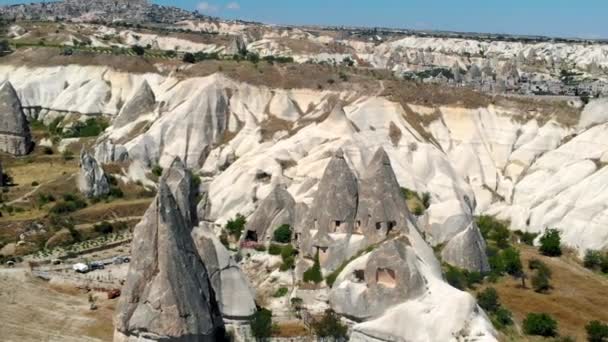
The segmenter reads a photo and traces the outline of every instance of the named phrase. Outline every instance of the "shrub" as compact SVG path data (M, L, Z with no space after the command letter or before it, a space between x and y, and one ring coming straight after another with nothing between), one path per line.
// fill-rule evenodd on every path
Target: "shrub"
M480 307L489 313L493 313L497 312L500 307L499 299L497 291L494 288L490 287L477 294L477 300Z
M292 240L291 239L292 230L289 224L283 224L274 231L273 236L273 240L280 243L288 243Z
M39 186L39 182L35 181L34 180L31 184L32 187L36 187Z
M548 256L559 256L562 254L561 247L561 241L560 232L555 229L548 229L543 235L540 239L541 245L539 249L542 254Z
M526 232L522 232L520 235L521 242L527 245L532 246L533 246L534 242L534 241L538 235L537 233Z
M467 281L465 276L463 272L459 269L448 265L448 268L445 274L446 280L450 285L458 289L463 290L465 289L467 285Z
M244 229L246 222L246 220L244 216L240 214L237 214L235 218L228 221L225 227L229 234L233 236L238 240L240 237Z
M501 252L501 257L504 267L505 272L513 276L520 276L523 270L519 251L513 248L508 248Z
M50 155L54 154L54 152L52 148L47 146L43 148L43 153L46 155Z
M585 327L587 334L587 338L589 342L604 342L608 341L608 324L603 323L598 321L590 321Z
M75 195L69 194L64 195L64 200L57 203L51 208L50 212L54 214L64 214L71 213L84 208L87 206L86 202Z
M526 334L531 335L535 335L549 337L553 337L557 335L557 322L549 315L545 313L529 313L526 317L523 322L523 329Z
M65 138L88 137L94 137L99 135L108 127L108 123L101 119L91 118L83 122L77 122L71 127L61 135Z
M539 293L547 292L551 287L549 282L550 276L546 273L540 270L532 277L532 285L535 291Z
M319 258L319 253L317 252L315 256L315 258L313 266L306 271L304 272L303 277L305 282L313 282L317 284L321 282L322 282L323 278L322 276Z
M197 62L196 61L195 56L191 53L185 53L182 60L185 63L189 63L193 64Z
M500 328L511 325L513 324L512 313L508 310L504 308L500 307L499 307L497 311L494 313L493 317L493 321L496 326Z
M135 54L139 56L143 56L145 54L145 50L144 47L137 45L135 45L131 47L131 49Z
M266 247L262 244L258 244L255 246L255 250L259 252L264 252L266 251Z
M101 222L101 223L94 225L94 229L96 232L106 235L104 234L109 234L113 232L114 230L114 228L112 224L106 221Z
M586 268L595 269L599 268L602 262L602 255L600 251L594 250L586 250L586 252L584 258L584 265Z
M509 241L510 233L506 225L503 223L490 216L479 216L476 221L478 228L479 226L480 231L485 239L494 241L497 247L501 249L506 249L509 245Z
M339 316L331 309L326 309L324 316L320 320L313 323L313 329L318 337L325 338L330 338L336 341L345 341L347 337L347 327L341 323Z
M159 165L158 164L154 166L153 165L152 171L151 169L152 174L158 177L160 177L161 176L163 172L163 168Z
M427 210L430 206L430 204L431 198L430 193L426 192L423 192L421 200L423 205Z
M272 333L272 313L269 309L261 308L252 315L250 319L250 323L252 334L255 337L261 339L269 338Z
M283 262L280 267L280 271L286 271L294 267L295 263L295 256L296 252L292 245L287 245L282 248L280 253L282 258Z
M272 255L280 255L282 250L282 247L278 245L274 244L271 244L268 249L269 254Z
M285 296L288 292L289 291L287 287L280 287L273 295L273 297L277 298Z

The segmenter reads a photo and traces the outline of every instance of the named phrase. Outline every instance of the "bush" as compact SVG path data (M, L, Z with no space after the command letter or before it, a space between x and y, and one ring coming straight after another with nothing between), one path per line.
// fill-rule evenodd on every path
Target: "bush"
M499 249L504 249L509 247L509 243L510 233L507 226L503 223L490 216L479 216L476 221L478 228L479 226L480 231L485 239L494 241L496 245Z
M101 222L101 223L94 225L94 230L99 233L102 234L109 234L113 232L114 230L114 228L112 224L106 221Z
M54 153L53 149L50 147L47 146L43 148L43 153L46 155L53 155Z
M244 229L246 222L246 220L244 216L240 214L237 214L235 218L228 221L225 227L229 234L235 237L236 240L240 239L240 237Z
M589 342L604 342L608 341L608 324L603 323L598 321L590 321L585 327L587 334L587 338Z
M284 247L283 247L280 252L283 262L280 267L280 271L286 271L294 267L295 263L295 256L296 252L293 247L294 246L288 245Z
M65 138L88 137L94 137L99 135L108 127L108 123L101 119L91 118L83 122L77 122L71 127L63 132L62 136Z
M539 270L532 278L532 285L535 291L536 292L541 293L546 292L551 288L550 283L549 281L550 277L547 273L544 272Z
M477 294L477 300L480 307L489 313L493 313L497 312L500 307L499 297L497 292L494 288L490 287Z
M319 253L317 252L315 256L315 258L313 266L306 271L304 272L303 277L305 282L313 282L317 284L322 282L323 279L319 260Z
M266 247L262 244L257 244L259 245L256 245L254 249L259 252L264 252L266 251Z
M501 257L504 267L505 272L513 276L520 276L523 270L519 251L513 248L508 248L501 252Z
M289 224L283 224L274 231L273 236L273 240L280 243L288 243L292 240L291 239L292 230Z
M250 323L252 334L255 337L261 339L269 338L272 333L272 311L262 308L252 315L250 319Z
M278 245L272 244L271 244L268 249L268 251L270 255L280 255L282 250L282 247Z
M526 317L523 322L523 329L525 333L529 335L533 335L549 337L553 337L557 336L557 322L549 315L545 313L529 313Z
M602 259L603 259L601 252L596 250L586 250L586 252L584 258L584 266L587 268L592 269L596 269L600 267L602 263Z
M131 49L135 54L139 56L143 56L145 53L145 48L141 46L137 45L135 45L131 47Z
M466 278L463 273L462 271L455 267L449 266L448 264L448 269L445 274L446 281L452 286L458 289L463 290L466 288L467 283Z
M182 60L185 63L189 63L193 64L197 62L196 61L195 56L191 53L185 53Z
M518 231L517 234L519 235L521 242L527 245L532 246L533 246L534 241L538 235L537 233L525 232Z
M161 176L163 172L163 168L159 165L155 165L154 167L153 165L152 171L151 169L152 174L158 177L162 177Z
M555 229L548 229L543 235L540 239L541 245L539 249L542 254L548 256L561 256L562 253L561 248L561 241L560 232Z
M339 316L331 309L326 309L324 316L320 320L313 323L313 329L318 337L325 338L330 338L336 341L345 341L347 337L347 327L341 323Z
M504 308L500 307L498 309L493 316L493 320L492 320L497 327L500 328L511 325L513 324L512 313L508 310Z
M288 292L289 291L287 287L280 287L273 295L273 297L278 298L285 296Z
M80 198L74 195L70 194L65 194L63 201L57 203L51 208L50 212L53 214L64 214L71 213L84 208L87 206L86 202Z

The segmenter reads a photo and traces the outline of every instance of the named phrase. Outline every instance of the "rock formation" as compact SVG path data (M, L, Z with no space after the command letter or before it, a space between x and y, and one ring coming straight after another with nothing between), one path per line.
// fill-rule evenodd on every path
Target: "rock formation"
M203 262L206 266L211 282L223 316L226 319L239 320L247 320L256 310L255 299L255 294L244 274L231 256L226 248L222 244L212 230L205 226L193 228L192 235L199 254Z
M219 305L209 279L209 274L197 251L188 227L167 184L161 180L157 197L146 212L141 222L135 227L132 249L132 259L127 277L117 309L115 320L115 341L222 341L225 333Z
M97 161L103 164L117 162L123 162L128 160L128 153L126 149L123 145L113 143L111 140L106 140L96 145L94 156Z
M26 155L31 151L32 145L31 135L27 120L23 112L21 104L16 92L11 83L7 81L0 86L0 152L4 152L18 156Z
M443 261L455 266L471 271L486 272L490 271L490 268L486 252L486 244L478 228L472 223L466 230L460 233L450 240L443 249L441 253Z
M391 233L397 230L407 233L411 218L405 199L401 193L400 187L392 168L389 158L385 151L380 148L375 153L360 186L359 200L355 233L364 234L370 243L379 241L383 239Z
M244 235L244 239L262 242L267 242L271 240L274 230L284 224L287 224L293 227L295 220L295 202L292 196L281 185L277 185L271 192L261 203L248 221L246 226L246 230Z
M149 113L153 111L156 103L156 99L154 94L147 81L144 80L134 93L124 105L113 122L113 127L119 128L136 121L139 117L141 115Z
M194 227L198 222L196 205L195 200L197 190L195 186L191 172L186 168L181 159L176 157L169 168L162 174L162 179L167 185L171 191L174 198L177 204L179 211L182 215L187 227Z
M103 169L94 157L89 153L83 150L80 156L80 172L78 178L78 185L79 191L89 198L106 196L110 192L110 188L108 180Z
M338 232L352 232L354 221L356 215L358 198L358 186L357 179L345 160L343 151L340 148L331 159L319 183L317 192L308 214L308 219L306 223L309 228L316 225L319 229L329 233Z
M374 317L382 313L389 307L420 295L425 292L425 282L416 265L417 256L407 237L403 236L384 243L371 252L360 257L351 262L340 274L333 285L330 298L331 304L335 311L359 321Z

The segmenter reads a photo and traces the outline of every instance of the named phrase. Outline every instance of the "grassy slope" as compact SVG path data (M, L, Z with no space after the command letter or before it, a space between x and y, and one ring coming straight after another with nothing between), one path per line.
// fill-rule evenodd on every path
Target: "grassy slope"
M520 245L521 259L529 279L534 274L528 267L528 261L533 258L540 259L548 265L552 272L551 284L553 288L549 294L537 294L531 287L530 279L527 280L527 289L521 289L521 281L508 277L504 277L496 284L491 285L497 289L501 301L505 307L512 311L517 325L516 329L520 329L521 324L528 312L547 312L557 320L560 335L573 337L578 341L586 341L586 334L584 326L591 320L597 320L608 322L608 279L584 268L572 256L563 256L559 258L551 258L540 255L535 248ZM527 340L512 330L504 339L510 341ZM532 338L527 339L532 341L541 341L544 339Z

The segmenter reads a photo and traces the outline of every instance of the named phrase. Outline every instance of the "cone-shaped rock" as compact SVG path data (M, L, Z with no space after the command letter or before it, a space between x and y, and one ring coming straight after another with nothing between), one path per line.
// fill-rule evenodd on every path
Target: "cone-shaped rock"
M340 149L335 154L330 161L326 169L318 186L318 189L308 214L308 218L305 223L310 227L313 227L315 220L320 230L330 233L338 231L343 232L349 231L352 227L357 210L358 192L358 188L357 179L348 165L344 157L342 150Z
M247 224L246 228L245 239L253 240L263 242L270 241L274 230L284 224L287 224L293 227L295 220L295 202L293 198L286 189L279 185L274 188L271 192L262 202L256 210Z
M155 96L147 81L144 80L134 94L124 105L115 119L113 125L116 129L124 126L137 120L140 115L149 113L153 111L156 101Z
M399 231L407 233L410 216L405 200L401 193L400 187L393 170L388 155L381 147L374 155L364 178L361 183L360 189L358 210L355 231L357 233L361 233L374 242L379 241L392 231Z
M183 216L186 226L191 227L197 224L197 213L195 201L196 191L191 172L186 167L179 157L175 158L170 167L163 173L162 178L169 188L178 206L180 212Z
M31 135L26 117L22 109L20 101L11 83L5 82L0 87L0 152L4 152L19 156L28 154L31 150L32 146Z
M78 179L78 185L80 192L89 198L106 196L110 191L110 187L104 171L99 164L91 154L83 150L80 157L80 171Z
M219 307L205 266L198 254L190 233L190 228L186 225L170 190L166 183L161 180L157 197L146 212L143 219L135 228L132 249L132 259L127 277L117 309L115 320L115 341L222 341L224 334L224 327Z
M199 254L208 271L211 282L223 316L228 319L241 320L247 320L256 310L255 299L255 294L250 285L246 277L224 246L213 232L208 226L195 227L192 232L192 236L196 245Z
M444 261L450 264L470 271L485 272L489 271L490 268L486 252L486 244L478 228L472 223L467 229L452 238L443 249L441 254Z

